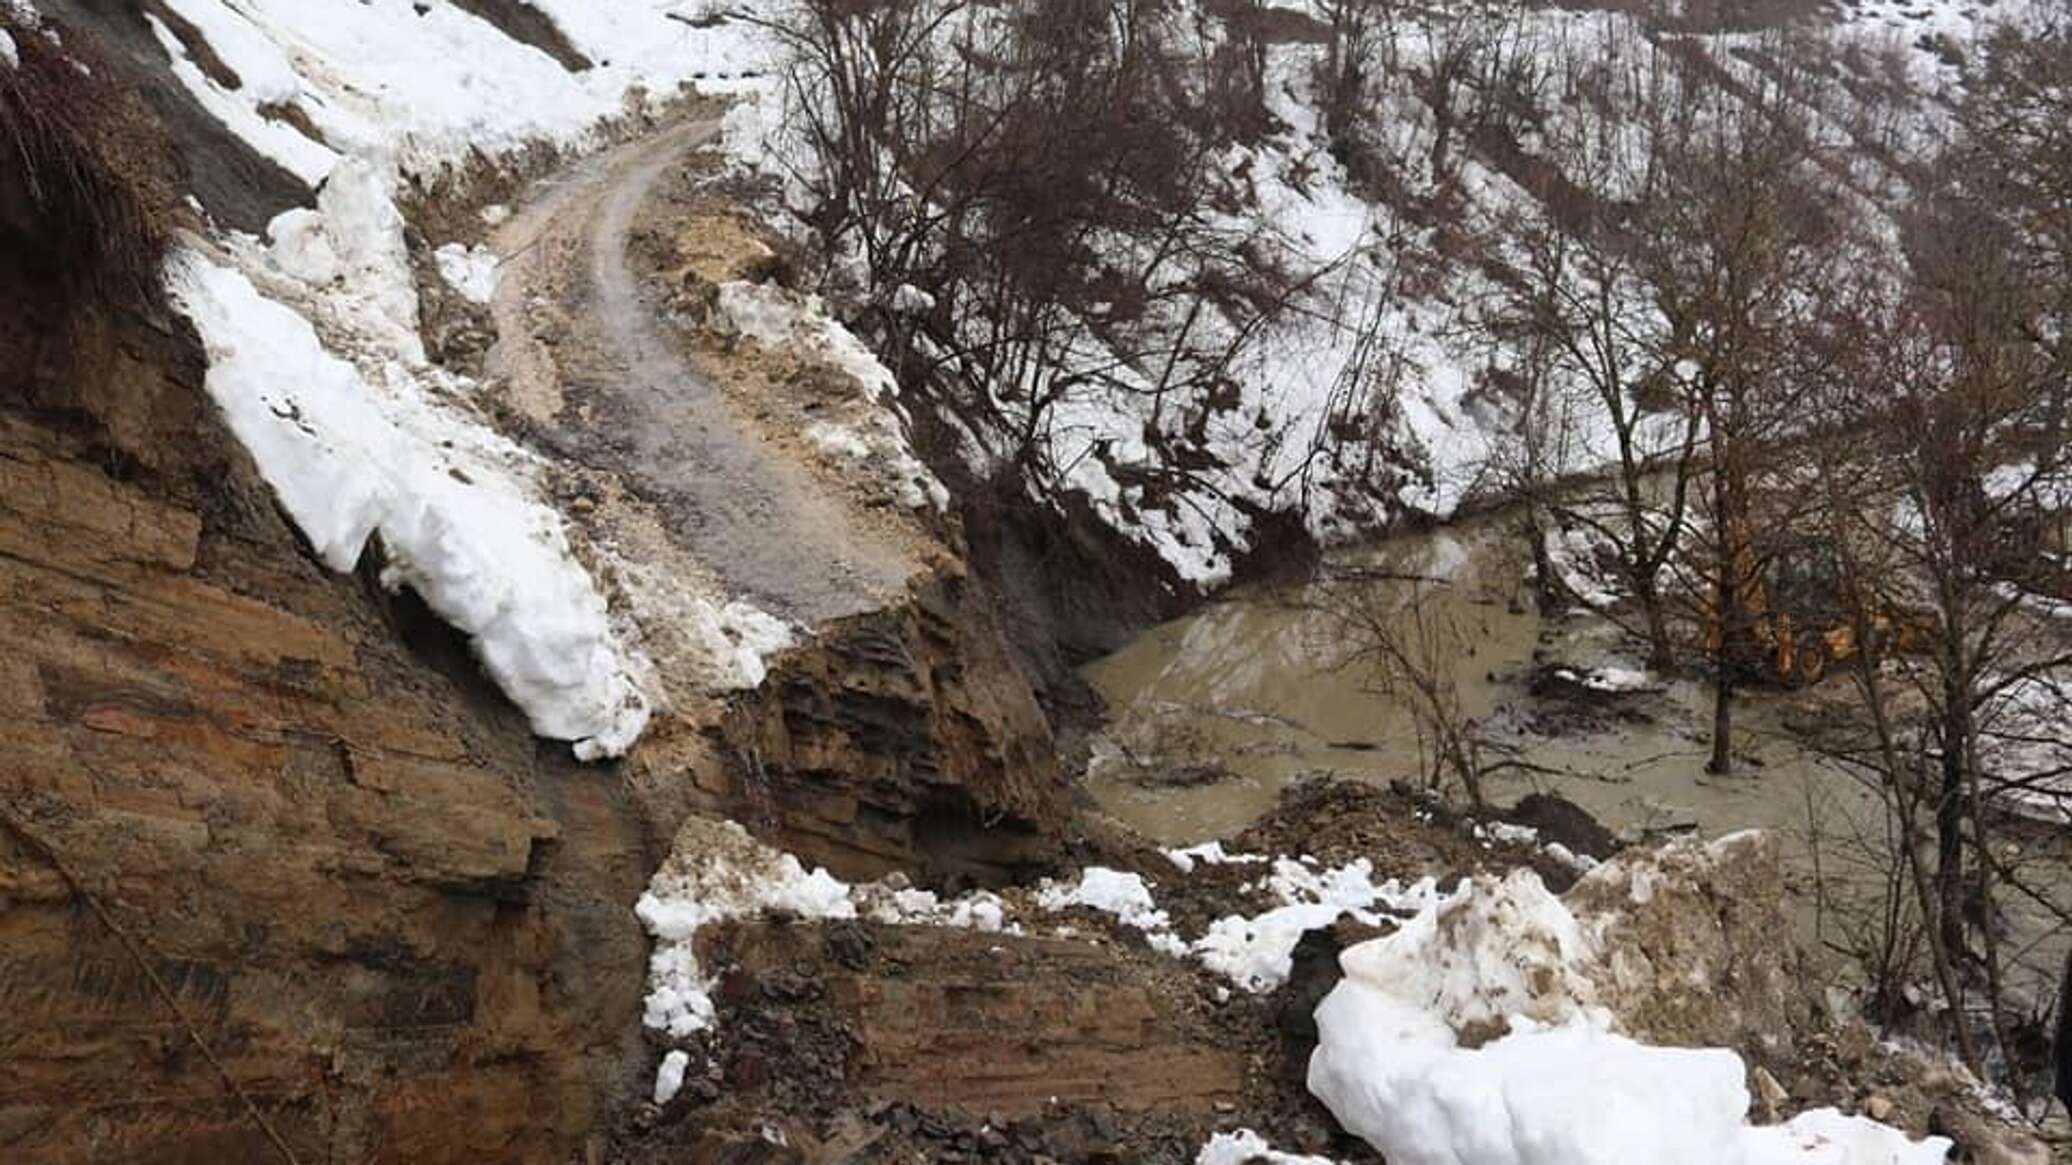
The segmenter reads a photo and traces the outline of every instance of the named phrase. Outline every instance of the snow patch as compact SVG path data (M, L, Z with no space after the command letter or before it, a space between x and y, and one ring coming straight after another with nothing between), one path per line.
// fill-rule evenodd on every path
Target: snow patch
M487 672L543 736L572 741L582 759L622 755L646 725L650 704L633 677L644 664L620 645L610 625L603 600L571 553L558 514L537 501L512 470L525 462L518 449L424 399L420 386L393 363L378 383L326 351L306 318L259 293L247 276L187 250L170 258L166 278L171 297L200 333L210 364L206 389L322 562L337 572L352 571L377 533L389 560L382 579L391 589L407 585L445 620L469 636Z
M656 943L650 962L650 989L643 1014L646 1025L680 1039L711 1027L715 1014L710 992L717 980L700 966L695 949L697 931L713 923L754 916L776 908L811 920L853 918L856 913L847 885L820 868L807 872L795 857L760 845L735 822L714 823L694 818L679 834L673 851L636 904L634 911Z
M1181 874L1191 873L1197 865L1262 864L1268 860L1265 856L1247 853L1234 853L1226 851L1221 840L1214 840L1189 847L1163 849L1163 853Z
M437 268L443 280L470 302L486 306L494 296L498 272L498 258L491 249L479 245L471 247L456 243L448 243L438 248L434 255Z
M1111 915L1124 925L1147 931L1170 931L1171 922L1167 913L1156 908L1148 883L1138 874L1097 866L1085 868L1073 883L1046 881L1038 893L1038 905L1053 912L1076 907L1084 907Z
M907 887L902 877L897 884L883 882L857 887L854 895L861 916L880 923L911 925L928 925L993 933L1022 934L1021 924L1008 921L1006 902L991 891L977 890L944 902L934 892Z
M1318 1156L1290 1154L1274 1150L1266 1140L1249 1128L1242 1128L1232 1132L1214 1134L1195 1157L1195 1165L1336 1165L1330 1159Z
M938 479L913 455L898 401L896 378L860 340L831 316L819 296L803 296L772 285L732 280L718 286L718 308L721 321L735 333L773 350L794 352L848 379L860 390L841 421L819 421L808 427L804 436L830 459L873 472L893 500L908 509L947 509L950 497Z
M1216 920L1189 948L1208 970L1224 976L1244 990L1259 994L1284 984L1292 969L1292 953L1306 931L1328 927L1346 914L1372 926L1382 921L1378 910L1407 914L1421 909L1436 892L1436 882L1427 878L1406 886L1394 879L1378 884L1372 880L1372 864L1365 858L1322 873L1293 860L1277 858L1270 874L1257 885L1280 904L1252 918L1233 914Z

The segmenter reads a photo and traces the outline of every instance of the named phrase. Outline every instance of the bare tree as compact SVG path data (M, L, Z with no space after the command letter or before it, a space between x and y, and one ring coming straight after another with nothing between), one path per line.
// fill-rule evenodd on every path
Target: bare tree
M1566 161L1559 178L1541 183L1539 206L1513 214L1508 228L1516 259L1491 317L1495 328L1527 357L1535 402L1542 408L1573 388L1577 443L1608 433L1612 447L1586 451L1612 464L1613 477L1566 491L1549 502L1562 525L1581 525L1616 553L1621 581L1639 609L1652 667L1666 669L1675 662L1661 579L1685 532L1689 491L1696 467L1701 421L1673 386L1678 338L1647 284L1649 239L1636 229L1634 207L1647 204L1676 131L1674 71L1669 57L1632 31L1569 47L1567 103L1586 104L1590 115L1565 118L1548 131L1553 155ZM1545 447L1550 439L1527 425L1516 436L1525 445ZM1594 115L1609 106L1619 117Z
M1779 631L1764 621L1766 573L1804 534L1810 501L1786 450L1809 427L1808 382L1800 356L1822 288L1833 284L1848 207L1818 167L1807 123L1821 84L1810 69L1775 72L1746 87L1689 86L1635 224L1642 241L1643 271L1670 334L1668 372L1703 443L1704 488L1697 493L1696 545L1676 562L1683 592L1706 626L1714 690L1713 743L1708 772L1731 772L1733 692L1761 669ZM1771 55L1789 61L1798 50L1779 41Z
M1854 651L1851 670L1874 738L1857 763L1877 780L1902 834L1900 847L1930 961L1967 1062L1983 1061L1968 1004L1977 989L1986 1028L2015 1087L2023 1087L2010 1026L2024 1011L2008 975L2023 952L2005 950L2003 908L2011 899L2062 927L2072 920L2059 886L2022 870L1996 839L2002 814L2072 776L2072 744L2063 738L2072 650L2034 610L2038 598L2066 592L2066 568L2036 536L2038 520L2061 508L2072 473L2072 364L2067 361L2066 209L2072 202L2072 156L2062 151L2068 89L2048 79L2072 76L2064 42L2028 61L2063 26L2026 41L2004 43L1973 88L1954 141L1928 188L1905 218L1905 270L1888 275L1869 265L1829 307L1826 413L1836 427L1818 456L1831 546L1839 562ZM2056 966L2029 966L2030 990L2047 992Z
M1258 86L1221 84L1229 63L1192 50L1169 6L1144 0L1081 0L1051 5L970 6L958 0L886 5L808 0L805 19L783 25L794 50L790 109L816 165L798 176L816 199L807 217L838 250L855 244L872 323L901 382L927 392L960 429L1007 453L1032 484L1049 489L1067 474L1052 425L1060 404L1082 393L1149 396L1153 439L1229 385L1231 364L1284 308L1297 281L1274 243L1216 213L1219 153L1245 122L1229 105Z
M1467 635L1448 611L1447 598L1452 584L1446 580L1378 568L1338 566L1319 584L1320 605L1340 631L1339 665L1354 669L1369 690L1398 700L1410 715L1425 762L1423 784L1436 792L1454 784L1474 807L1483 805L1481 748L1478 726L1464 709L1455 673L1468 648Z

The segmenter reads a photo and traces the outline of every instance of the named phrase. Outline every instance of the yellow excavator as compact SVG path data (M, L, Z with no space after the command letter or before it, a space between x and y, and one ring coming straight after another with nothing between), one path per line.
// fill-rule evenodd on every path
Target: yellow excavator
M1858 600L1826 554L1779 554L1760 568L1746 520L1733 523L1740 590L1738 605L1750 628L1750 642L1743 649L1748 672L1791 689L1817 683L1833 665L1854 659L1861 647L1852 613ZM1867 620L1872 639L1880 652L1909 652L1921 645L1929 628L1921 617L1874 606ZM1724 640L1716 596L1708 596L1704 604L1704 649L1709 654L1720 652Z

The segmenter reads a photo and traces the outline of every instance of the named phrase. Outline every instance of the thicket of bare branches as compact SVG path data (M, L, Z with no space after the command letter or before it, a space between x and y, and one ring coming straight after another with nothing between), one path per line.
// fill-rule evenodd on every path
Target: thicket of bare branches
M957 0L861 5L837 0L806 0L803 19L778 28L795 48L790 109L815 163L805 177L816 202L808 217L835 251L857 255L875 302L871 311L901 382L927 390L968 429L1003 445L1039 487L1069 468L1048 463L1053 409L1077 391L1132 393L1150 397L1153 437L1179 430L1227 390L1232 360L1284 307L1294 279L1271 244L1218 211L1226 180L1213 159L1236 135L1257 132L1263 120L1259 57L1239 34L1209 52L1189 51L1172 6L1137 0L1081 0L1045 5L976 5Z
M1888 940L1877 968L1890 1005L1918 952L1936 979L1965 1058L1979 1065L1987 1050L2021 1088L2018 1023L2038 1005L2010 990L2010 971L2030 953L2006 947L2010 909L2072 924L2061 880L2021 868L2001 843L2010 809L2072 778L2072 736L2065 727L2071 652L2040 609L2071 594L2065 557L2050 535L2072 493L2072 363L2067 354L2072 166L2066 119L2072 112L2072 41L2063 22L1998 42L1973 81L1953 140L1907 216L1905 279L1855 278L1837 299L1825 409L1846 423L1820 449L1824 521L1840 572L1851 634L1861 647L1851 668L1868 728L1854 761L1880 789L1896 825L1895 862L1913 893L1891 929L1916 933L1919 941ZM2030 965L2025 979L2050 983L2054 968Z

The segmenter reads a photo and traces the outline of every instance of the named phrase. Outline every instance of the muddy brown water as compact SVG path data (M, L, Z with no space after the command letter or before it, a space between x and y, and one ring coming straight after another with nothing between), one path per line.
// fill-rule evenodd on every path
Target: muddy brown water
M1708 775L1711 689L1700 680L1649 676L1645 690L1597 700L1533 694L1531 677L1546 666L1642 670L1640 646L1603 617L1579 609L1544 619L1531 610L1515 536L1497 516L1404 536L1349 556L1357 565L1446 581L1433 607L1457 632L1449 668L1465 714L1479 720L1487 737L1485 794L1500 805L1532 791L1554 792L1582 806L1628 840L1675 830L1708 836L1760 827L1783 835L1801 944L1816 951L1847 940L1858 919L1876 915L1888 887L1872 852L1890 852L1886 818L1875 792L1785 725L1846 713L1845 679L1811 693L1753 693L1736 704L1735 775ZM1238 589L1197 613L1157 627L1083 672L1110 704L1110 722L1095 744L1086 787L1107 812L1166 845L1230 835L1268 810L1287 782L1317 771L1371 781L1418 780L1429 767L1415 721L1404 701L1379 690L1347 653L1346 636L1321 587L1309 585ZM2043 998L2053 989L2065 937L2051 921L2013 902L2015 948ZM2046 842L2062 863L2065 843Z

